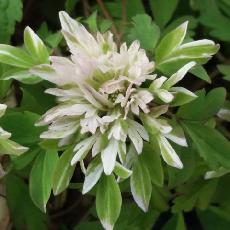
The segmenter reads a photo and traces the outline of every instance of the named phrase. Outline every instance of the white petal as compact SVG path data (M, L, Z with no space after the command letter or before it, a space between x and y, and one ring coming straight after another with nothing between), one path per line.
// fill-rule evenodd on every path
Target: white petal
M156 79L151 83L150 87L151 91L153 91L160 88L167 79L166 77L162 76L161 77Z
M134 146L138 154L141 154L142 153L143 145L143 141L140 135L137 131L137 130L132 127L129 127L128 130L128 135Z
M84 159L84 158L90 150L95 142L95 141L97 137L95 134L94 136L92 136L82 141L76 145L73 151L75 153L74 156L71 161L71 165L73 165L79 161Z
M181 146L187 147L188 146L187 143L183 130L178 124L177 126L173 126L173 128L171 132L166 134L165 133L165 137L166 137L175 143Z
M172 147L165 137L161 135L158 135L157 138L160 148L161 152L161 154L164 160L168 165L181 169L183 168L183 165L180 159L173 148Z
M178 49L182 49L185 48L198 46L209 45L215 45L215 43L211 40L206 39L202 39L202 40L193 41L188 43L186 43L182 45L179 47L178 48Z
M84 194L91 190L100 178L103 171L103 167L101 163L99 162L100 163L93 165L91 168L89 164L89 167L87 169L85 179L83 185L82 195L83 194Z
M115 166L117 154L118 152L118 143L115 139L111 139L108 145L101 153L101 157L105 174L108 175L110 175L112 172Z
M166 81L164 83L162 87L167 90L168 89L169 89L178 82L183 79L185 75L190 69L196 65L197 64L193 61L191 62L190 62L185 65L174 74Z
M171 93L164 89L158 89L156 92L157 96L163 101L166 103L170 103L173 99L174 97Z
M133 120L129 119L128 120L129 125L133 127L135 130L136 128L136 130L144 140L149 141L149 136L147 132L144 127L145 126L143 126L139 123Z

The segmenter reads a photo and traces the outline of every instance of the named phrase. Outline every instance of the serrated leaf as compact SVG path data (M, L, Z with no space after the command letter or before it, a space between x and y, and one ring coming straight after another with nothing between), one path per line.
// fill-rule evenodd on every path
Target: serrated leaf
M0 18L0 26L1 24L0 31L0 43L9 43L10 41L11 36L14 32L15 30L15 26L16 22L20 22L22 18L23 12L23 1L21 0L12 0L8 1L2 0L0 2L0 9L1 13Z
M114 175L105 176L105 174L101 179L99 183L97 188L96 201L96 208L98 216L104 228L110 230L108 229L113 229L113 227L115 223L119 216L121 208L122 200L121 193L118 185L115 179Z
M180 0L169 0L171 1L165 0L150 0L151 9L152 11L157 24L162 28L163 27L168 23L171 18L173 14L176 9L177 5L179 1Z
M21 112L9 111L1 118L0 122L0 126L2 127L9 132L13 134L12 135L11 139L18 143L19 143L26 146L31 145L40 140L39 135L40 137L40 133L45 129L42 127L35 127L34 124L39 118L40 116L37 114L25 111L26 112Z
M182 124L186 132L192 140L193 144L196 148L201 157L206 161L211 168L216 168L219 166L223 166L227 168L230 168L230 155L229 151L230 147L230 142L221 134L216 130L207 126L197 123L186 121L185 123L185 120Z
M57 151L47 151L46 153L42 152L38 155L33 165L30 175L30 180L29 187L31 199L32 199L34 203L41 211L46 212L46 205L50 196L52 187L52 178L54 170L55 167L58 159Z
M62 192L67 188L69 184L75 169L75 165L73 166L72 167L70 163L73 156L73 150L71 147L64 152L58 160L53 174L52 183L53 193L56 195L60 194Z
M205 96L205 92L200 90L197 94L198 98L189 103L184 105L179 108L177 115L180 117L184 119L193 120L206 120L210 118L216 114L220 109L223 105L225 100L226 95L226 91L225 89L220 87L221 88L216 88L211 91Z
M134 26L134 27L130 29L128 33L128 37L130 41L139 40L140 42L141 47L152 52L155 47L157 43L160 36L160 30L158 26L153 22L152 23L151 17L146 14L139 14L132 18L132 19Z
M224 13L223 13L219 7L220 1L205 0L201 1L197 1L197 5L198 9L200 12L199 20L203 26L209 28L209 34L213 37L217 38L223 41L229 42L230 40L230 33L228 29L230 25L230 20L228 16ZM224 9L228 12L229 12L229 7L228 9L225 5ZM211 19L215 18L215 20Z
M148 210L151 193L152 189L151 180L148 169L145 165L141 160L136 160L133 165L132 170L133 172L131 176L130 183L131 191L134 199L138 206L145 212L149 211Z

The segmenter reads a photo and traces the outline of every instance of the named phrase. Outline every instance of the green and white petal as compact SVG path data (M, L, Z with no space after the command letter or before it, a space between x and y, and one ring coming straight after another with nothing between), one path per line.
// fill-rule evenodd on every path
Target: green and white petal
M8 132L4 130L0 127L0 139L9 139L11 137L11 133Z
M13 141L8 139L1 139L0 142L0 155L6 154L9 155L14 155L18 156L26 152L27 150L28 152L28 147L23 147L25 146L20 145Z
M180 159L176 153L175 151L167 140L163 135L160 135L156 136L161 152L161 154L165 162L169 165L173 167L175 167L181 169L183 168L183 165Z
M155 93L159 99L160 98L163 102L167 103L170 103L174 98L173 94L170 92L164 89L159 89L155 91Z
M143 145L143 140L139 133L134 127L130 126L129 125L128 131L128 135L136 150L138 154L141 154L142 153Z
M177 144L181 146L187 147L188 146L184 133L183 129L178 125L174 124L176 125L173 125L173 127L172 131L164 135L164 136L172 141ZM171 125L173 124L171 123L170 123Z
M132 173L133 172L122 165L120 163L116 162L114 170L114 173L118 176L123 179L126 179L131 176Z
M180 106L184 104L188 103L197 98L197 95L190 91L182 87L173 87L169 90L173 93L174 97L173 101L169 104L172 106Z
M84 194L90 191L98 181L100 178L103 172L103 166L101 162L100 158L95 158L89 165L86 171L85 180L84 179L82 194Z
M168 90L178 82L183 79L185 75L190 69L196 65L197 64L193 61L191 62L190 62L185 65L175 73L168 79L163 83L162 88L166 89L167 90Z
M97 138L97 135L94 135L90 137L86 139L85 139L76 145L73 151L75 153L71 161L71 165L73 165L75 164L79 161L83 160L91 149Z
M151 195L152 189L151 179L147 168L143 162L139 160L136 160L133 165L132 170L133 172L131 176L130 183L131 191L134 199L138 206L145 212L147 212Z
M205 179L209 179L216 178L220 177L230 172L230 169L225 169L227 168L220 167L218 170L214 171L210 171L206 172L205 176L204 177Z
M159 77L161 78L156 78L151 84L149 88L151 92L156 92L154 91L162 87L163 83L167 80L167 77L163 76Z

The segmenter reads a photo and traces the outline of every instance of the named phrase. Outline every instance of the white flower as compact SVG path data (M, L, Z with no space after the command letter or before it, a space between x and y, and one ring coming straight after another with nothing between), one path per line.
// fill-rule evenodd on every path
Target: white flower
M82 139L74 148L74 154L71 164L83 161L87 154L91 152L93 158L100 153L103 169L106 174L111 174L119 160L123 165L127 164L126 151L128 145L135 149L136 153L141 154L145 140L149 142L149 134L154 135L157 141L164 160L169 164L175 167L182 168L182 163L166 138L185 146L186 142L181 131L171 126L161 115L167 112L168 106L157 106L159 100L154 100L160 98L163 103L168 103L172 102L180 90L174 89L172 86L182 79L188 70L194 66L193 62L186 65L168 79L164 77L158 77L153 74L154 68L154 62L150 62L145 52L141 47L138 41L134 41L128 48L125 42L119 47L117 47L110 32L104 34L98 33L94 36L87 31L84 26L69 17L67 13L61 11L60 19L64 36L71 53L71 57L50 57L51 64L35 66L30 72L57 85L56 87L45 91L50 94L56 96L58 105L45 113L37 123L37 125L48 125L48 130L41 134L41 138L52 139L59 139L59 146L69 144L76 132L83 134ZM144 88L142 84L148 81L152 82L150 88ZM151 127L151 133L148 132Z

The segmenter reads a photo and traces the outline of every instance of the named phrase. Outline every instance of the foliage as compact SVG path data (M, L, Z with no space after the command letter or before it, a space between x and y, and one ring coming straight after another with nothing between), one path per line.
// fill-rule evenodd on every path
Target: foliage
M230 134L228 130L230 118L230 105L227 84L230 78L229 51L230 4L228 0L174 0L170 1L160 0L143 1L139 0L115 1L59 0L55 6L51 0L43 1L0 0L0 67L0 182L5 188L11 223L15 229L118 229L174 229L183 230L192 228L210 230L215 229L228 230L230 222L230 201L229 197L230 169ZM59 32L58 11L62 30Z

